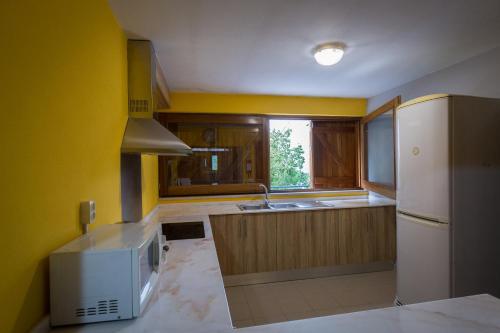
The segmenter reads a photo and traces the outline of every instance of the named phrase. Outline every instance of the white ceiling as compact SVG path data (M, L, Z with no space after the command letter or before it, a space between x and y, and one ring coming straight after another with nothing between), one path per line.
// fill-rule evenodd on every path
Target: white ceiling
M369 97L464 60L500 45L500 0L245 0L110 0L110 4L119 22L129 35L152 40L171 90L292 95ZM344 59L334 67L324 67L316 64L310 50L318 44L330 41L342 41L348 46Z

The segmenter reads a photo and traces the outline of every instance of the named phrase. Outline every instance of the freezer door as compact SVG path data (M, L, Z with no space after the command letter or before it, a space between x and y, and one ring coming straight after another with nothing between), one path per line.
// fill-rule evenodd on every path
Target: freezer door
M449 138L448 103L450 98L440 98L408 106L398 110L397 115L397 209L411 214L444 222L449 222Z
M450 277L449 268L450 264L449 243L449 224L432 222L397 213L397 299L404 304L410 304L435 300L450 298Z

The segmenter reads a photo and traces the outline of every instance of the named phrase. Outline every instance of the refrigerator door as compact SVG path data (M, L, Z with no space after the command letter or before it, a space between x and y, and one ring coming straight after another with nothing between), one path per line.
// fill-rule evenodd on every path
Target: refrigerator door
M450 298L450 283L449 224L432 222L398 213L397 218L397 299L404 304L410 304L435 300Z
M448 96L403 107L397 110L397 200L398 210L414 215L443 222L449 222L449 137Z

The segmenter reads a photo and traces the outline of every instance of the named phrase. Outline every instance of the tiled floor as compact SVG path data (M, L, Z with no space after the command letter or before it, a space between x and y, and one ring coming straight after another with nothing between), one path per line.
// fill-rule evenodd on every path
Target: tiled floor
M321 316L393 306L395 294L395 272L391 271L301 280L233 287L227 287L226 292L233 324L237 328L241 327Z

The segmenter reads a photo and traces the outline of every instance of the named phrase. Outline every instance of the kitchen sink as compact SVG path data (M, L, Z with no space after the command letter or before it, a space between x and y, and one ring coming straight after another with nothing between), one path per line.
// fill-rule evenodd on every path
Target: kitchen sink
M298 208L297 204L295 203L274 203L267 205L263 203L261 204L242 204L238 205L239 209L243 211L254 210L270 210L289 209Z
M295 203L272 203L274 204L269 204L270 208L273 209L285 209L298 208L298 205Z
M237 205L239 209L243 211L250 210L260 210L271 209L268 205L264 204L240 204L238 205Z
M307 208L328 207L332 207L335 205L328 203L324 203L321 201L305 201L303 202L295 202L275 203L271 203L267 205L263 203L261 204L241 204L237 205L239 209L243 211L260 210L273 210L296 209Z
M308 208L325 207L331 207L335 206L332 204L326 204L321 201L305 201L303 202L297 202L296 204L298 208Z

